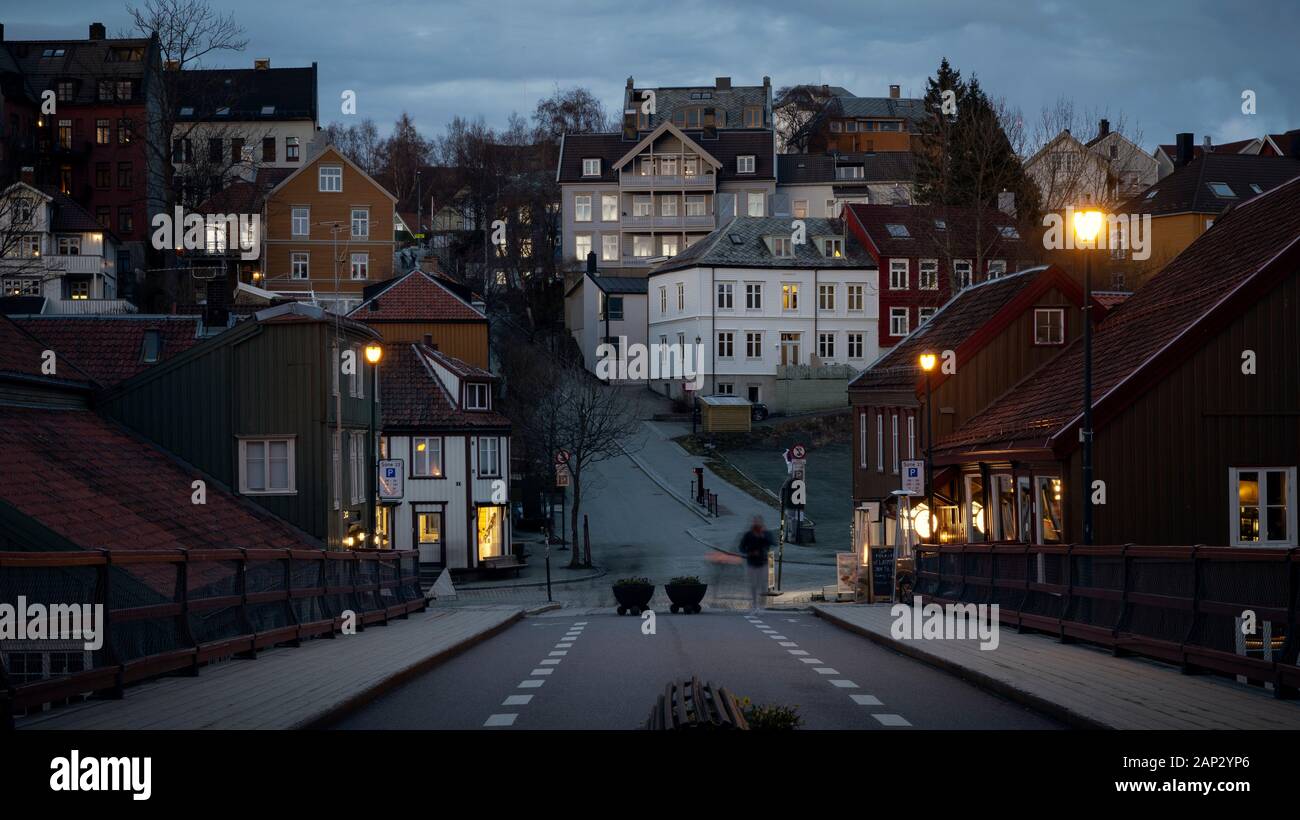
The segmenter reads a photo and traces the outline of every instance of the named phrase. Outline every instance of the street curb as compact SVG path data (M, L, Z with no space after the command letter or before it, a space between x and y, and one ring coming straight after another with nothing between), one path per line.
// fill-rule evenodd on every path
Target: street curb
M713 519L699 510L698 506L688 498L672 487L640 458L620 446L624 454L649 478L669 495L705 521L712 521Z
M821 605L813 605L812 609L815 616L823 619L836 626L864 637L882 646L946 672L985 690L1049 716L1074 728L1098 730L1115 730L1116 727L1097 721L1062 705L1022 690L1011 684L920 649L914 643L901 641L869 630L831 613Z
M507 584L486 586L466 585L456 587L457 593L464 592L490 590L513 589L546 587L546 581L515 584ZM558 586L592 580L608 575L608 570L601 569L597 572L575 578L569 578L562 580L552 580L551 585Z
M559 602L549 602L546 604L524 610L525 617L535 616L548 611L558 610L563 607L563 603Z
M308 719L291 728L295 730L325 729L342 718L419 675L500 633L524 617L525 611L518 608L512 615L493 627L473 635L376 682L366 689L328 708L316 716Z

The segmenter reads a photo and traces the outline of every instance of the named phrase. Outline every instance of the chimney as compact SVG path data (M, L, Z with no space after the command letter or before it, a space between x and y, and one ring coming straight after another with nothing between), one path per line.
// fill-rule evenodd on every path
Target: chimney
M269 58L255 58L253 66L255 70L268 70L271 66L271 62Z
M586 260L586 273L590 275L595 275L597 272L597 258L594 251L589 251Z
M1013 218L1016 216L1015 193L1008 191L1003 191L998 194L998 209L1005 214Z
M94 22L89 25L89 40L93 41L106 39L106 29L103 23L99 22Z
M1206 134L1203 139L1203 147L1204 151L1208 153L1213 151L1213 147L1211 135Z
M1098 135L1098 139L1106 137L1110 132L1110 124L1108 119L1103 118L1099 120Z
M1180 168L1185 166L1191 161L1193 154L1193 134L1184 132L1176 135L1175 167Z
M715 81L715 86L716 90L731 90L731 77L717 77Z
M23 166L20 171L20 181L28 185L34 185L34 166Z
M765 75L763 78L763 88L770 88L771 84L770 76Z
M892 99L899 99L901 94L901 89L900 85L894 84L889 85L889 97Z
M830 88L828 84L823 84L821 87L821 95L824 97L830 97Z

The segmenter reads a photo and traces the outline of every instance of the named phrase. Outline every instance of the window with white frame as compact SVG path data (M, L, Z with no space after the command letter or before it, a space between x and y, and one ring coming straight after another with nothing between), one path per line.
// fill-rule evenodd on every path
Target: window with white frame
M716 286L716 307L720 310L732 310L734 307L734 282L718 282Z
M675 196L664 196L660 198L660 215L667 217L674 217L678 215L678 198Z
M729 359L734 358L734 332L728 331L723 331L718 333L717 338L717 356L721 359Z
M787 258L793 256L791 236L776 236L771 238L773 256Z
M653 199L649 196L635 196L633 199L633 216L638 217L650 217L653 213Z
M412 441L412 449L411 458L413 477L425 477L440 478L444 477L443 452L443 439L439 437L414 437Z
M782 283L782 311L797 311L799 306L798 301L799 291L799 287L798 283Z
M592 196L589 194L580 194L574 196L574 218L576 222L590 222L592 219Z
M910 459L916 458L916 443L915 414L909 413L907 417L908 453Z
M338 396L340 387L339 382L341 367L341 361L339 348L336 344L331 346L332 378L332 390L331 395Z
M339 432L335 432L332 436L331 460L332 493L333 509L337 510L341 507L342 487L341 454L341 440Z
M353 504L359 504L365 502L366 487L365 482L366 472L365 468L366 460L366 432L352 432L350 436L349 464L350 472L350 499Z
M370 216L368 208L353 208L351 211L351 234L353 238L369 238Z
M958 289L962 289L968 287L972 284L972 273L973 269L971 260L967 259L958 259L953 261L954 272Z
M736 159L736 169L738 174L751 174L755 173L755 163L756 157L753 155L739 155Z
M876 412L876 436L877 472L884 472L884 429L883 412Z
M762 332L750 331L745 333L746 339L746 358L751 359L761 359L763 354L762 347L762 342L763 336Z
M676 284L677 305L677 309L682 312L685 308L685 284L680 282Z
M818 309L822 311L835 311L835 296L836 288L834 284L819 284L818 289Z
M465 386L465 410L480 410L485 411L490 409L490 392L488 384L481 382L467 382Z
M500 442L497 437L487 436L480 436L477 441L478 457L478 476L483 477L499 477L501 473Z
M864 309L864 297L865 287L861 284L850 283L846 285L847 307L848 311L853 312L862 312Z
M860 359L864 358L864 334L860 332L849 332L847 335L847 348L848 358L853 359Z
M859 413L859 427L858 432L860 456L860 468L866 470L868 466L868 448L867 444L868 424L868 414L865 410Z
M750 192L747 196L747 214L751 217L763 217L765 214L765 207L766 195L761 192Z
M826 359L833 359L835 356L835 333L831 332L822 332L818 334L818 353L821 358Z
M295 494L294 438L290 437L273 437L269 438L240 438L239 443L239 484L241 494Z
M675 256L679 250L679 240L677 236L666 236L660 237L661 247L661 255L668 257Z
M745 306L747 310L762 310L762 283L746 283L745 287L746 293L746 304Z
M891 414L892 466L892 474L899 474L900 470L899 429L899 418L897 412Z
M719 382L716 386L716 391L717 395L726 395L730 396L735 394L734 387L734 383L728 382Z
M585 262L592 249L592 238L590 234L579 234L574 236L575 246L575 259Z
M667 310L667 286L659 286L660 308L661 315L666 314Z
M906 336L909 331L909 312L907 307L891 307L889 318L889 334L893 337L899 337Z
M310 220L310 211L309 207L301 206L303 207L293 207L291 214L291 234L294 236L308 236L310 232L309 224Z
M597 177L601 175L601 160L598 158L584 158L582 176L595 176Z
M826 238L823 243L823 256L830 258L840 258L844 255L843 240L839 238Z
M937 290L939 286L938 271L938 259L921 259L918 264L918 288L924 290Z
M1296 466L1285 467L1229 468L1230 518L1230 534L1233 546L1297 546L1297 513Z
M342 192L342 166L323 165L318 168L318 187L320 192Z
M992 259L988 261L988 271L990 278L997 278L1003 276L1007 270L1007 261L1004 259Z
M617 194L601 194L602 221L611 222L619 222L619 198Z
M369 254L365 252L360 253L352 253L350 263L351 279L356 280L364 280L368 278L368 266Z
M618 261L620 253L620 239L618 234L604 234L602 237L602 259L605 261Z
M701 217L706 216L706 203L704 195L688 195L685 197L686 209L686 216L691 217Z
M309 279L309 253L305 252L294 252L290 254L291 262L291 279Z
M890 259L890 275L889 286L890 290L907 290L909 287L910 269L910 260L904 259Z
M354 367L349 382L349 396L356 398L365 398L365 371L364 352L360 346L352 346L351 351L353 355ZM347 312L341 305L340 312Z
M1064 332L1065 312L1063 308L1035 308L1034 313L1034 345L1049 346L1065 344Z

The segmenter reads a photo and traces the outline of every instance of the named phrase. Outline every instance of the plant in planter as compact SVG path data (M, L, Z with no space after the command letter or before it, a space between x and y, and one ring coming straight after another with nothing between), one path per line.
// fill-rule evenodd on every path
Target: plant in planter
M665 590L671 601L671 610L674 614L683 611L689 614L701 612L700 604L709 586L701 582L697 576L679 576L671 579L669 583L665 585Z
M802 718L799 716L797 706L787 706L779 704L755 704L746 696L739 701L740 705L750 729L758 731L789 731L798 728L802 723Z
M630 577L617 580L612 587L614 595L618 603L617 611L620 616L630 612L638 615L648 609L649 602L653 595L654 587L646 577Z

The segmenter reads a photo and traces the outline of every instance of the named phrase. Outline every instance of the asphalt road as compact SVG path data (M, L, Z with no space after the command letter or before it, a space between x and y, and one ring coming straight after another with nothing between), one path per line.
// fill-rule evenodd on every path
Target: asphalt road
M654 619L655 634L643 634L643 619L604 612L576 614L567 610L524 619L504 632L420 676L340 721L335 728L352 729L638 729L667 681L697 675L758 703L796 705L807 729L1061 729L1054 721L827 623L806 612L766 610L755 621L735 612L708 612L687 616L659 612Z

